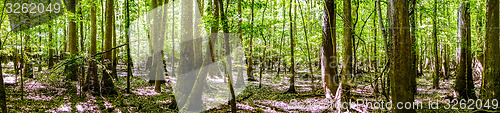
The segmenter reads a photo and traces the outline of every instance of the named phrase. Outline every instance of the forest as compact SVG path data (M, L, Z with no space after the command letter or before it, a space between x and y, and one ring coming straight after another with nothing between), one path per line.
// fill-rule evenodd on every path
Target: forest
M284 112L322 112L357 112L361 113L376 112L411 113L422 112L498 112L500 93L500 8L499 0L0 0L0 112L161 112L180 112L184 113L199 112L230 112L234 113L259 112L271 113Z

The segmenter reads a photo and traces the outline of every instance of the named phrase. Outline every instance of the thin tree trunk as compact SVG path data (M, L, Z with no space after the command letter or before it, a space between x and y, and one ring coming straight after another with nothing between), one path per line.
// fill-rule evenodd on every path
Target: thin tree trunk
M267 54L266 53L267 47L268 47L266 38L262 32L260 33L264 42L264 48L262 52L263 53L263 57L261 57L261 64L259 70L259 89L262 88L262 74L265 68L264 68L265 66ZM261 24L264 25L264 15L267 9L267 4L264 8L262 17ZM266 0L266 5L268 2L268 0ZM225 24L227 24L226 22ZM225 29L227 29L226 27Z
M238 36L241 42L242 40L243 42L242 25L242 14L243 16L242 9L242 0L238 0L238 12L239 16L238 23ZM243 69L241 67L237 67L238 73L237 79L236 86L237 87L243 86L245 83L243 75ZM237 57L236 61L240 61L239 57Z
M2 113L7 113L6 96L6 90L3 78L3 74L2 61L4 60L3 55L0 55L0 106ZM3 45L4 41L3 43L0 39L0 52L3 48ZM5 18L4 17L4 13L2 11L0 18L1 19ZM4 4L3 9L5 9L5 5L7 4ZM0 26L2 23L4 22L0 22ZM7 38L8 37L5 37L1 39ZM1 25L0 28L1 30Z
M311 85L311 89L314 96L315 95L314 78L314 74L312 66L310 51L311 51L309 46L310 46L307 33L308 33L307 30L306 25L307 25L305 20L304 15L302 11L302 7L300 3L302 2L298 2L299 8L301 9L300 11L303 24L304 35L305 37L307 50L308 66L310 74Z
M440 66L438 50L438 44L436 44L440 42L438 42L437 33L437 7L438 9L437 4L438 4L437 0L434 0L434 5L433 22L433 29L432 33L434 49L433 51L434 57L434 70L433 81L433 85L432 85L434 89L439 89L439 84Z
M129 93L130 93L130 79L132 75L132 61L130 51L130 43L129 30L130 22L129 5L129 0L125 0L125 13L126 17L125 31L126 42L127 62L127 88L126 92ZM95 40L95 36L93 40L92 38L93 42ZM93 12L95 13L95 11ZM93 15L95 16L95 14ZM94 23L95 25L95 22Z
M295 46L294 41L294 34L293 36L294 30L293 30L294 28L295 20L292 19L292 0L290 0L290 8L289 12L290 22L290 40L291 58L290 76L290 83L289 88L287 92L293 93L297 92L295 90L295 68L294 51ZM296 9L295 12L296 14Z
M279 53L277 70L277 75L275 77L276 80L281 80L280 71L281 73L281 63L283 59L282 56L282 47L284 42L285 30L286 21L285 21L283 21L282 30L282 35L280 39ZM285 20L286 16L286 13L285 9L286 5L287 4L283 3L283 12L282 10L283 14L283 20L284 20Z
M247 57L248 55L247 60L247 68L248 66L247 72L248 80L251 81L255 81L255 79L253 75L253 48L252 50L253 46L253 35L254 31L253 33L254 19L254 0L252 0L251 3L251 18L250 29L251 29L249 41L248 52L249 50Z
M225 43L225 51L226 63L226 67L225 71L227 79L228 79L228 83L230 91L230 96L231 96L230 100L231 110L232 113L236 113L237 112L236 101L234 90L232 84L232 78L231 80L232 74L232 58L230 54L231 52L231 48L229 40L229 30L228 19L226 15L226 11L224 10L224 6L223 1L219 1L221 14L221 18L223 26L224 37ZM227 5L229 5L228 3ZM263 14L265 14L264 12ZM265 10L264 11L265 13ZM265 53L265 50L264 51ZM265 54L264 55L265 57Z

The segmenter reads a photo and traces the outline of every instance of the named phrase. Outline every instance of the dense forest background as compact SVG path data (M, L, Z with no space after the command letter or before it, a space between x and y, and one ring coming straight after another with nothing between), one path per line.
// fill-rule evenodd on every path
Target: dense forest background
M0 5L0 58L1 63L0 107L3 112L386 112L390 111L399 113L416 112L464 112L491 111L497 109L500 90L499 0L209 0L23 0L17 1L1 0ZM359 101L370 102L393 102L393 108L363 104L348 106L337 106L343 102L355 102ZM397 102L414 102L422 104L422 108L397 109ZM41 9L39 4L45 5L41 11L32 13L28 10L32 8Z

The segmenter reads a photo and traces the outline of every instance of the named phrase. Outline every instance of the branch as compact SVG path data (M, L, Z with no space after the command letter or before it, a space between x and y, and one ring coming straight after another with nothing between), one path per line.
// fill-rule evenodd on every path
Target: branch
M90 56L90 57L94 57L98 55L104 54L105 53L110 52L115 49L117 49L124 46L128 45L129 44L125 44L118 46L105 51L100 52Z

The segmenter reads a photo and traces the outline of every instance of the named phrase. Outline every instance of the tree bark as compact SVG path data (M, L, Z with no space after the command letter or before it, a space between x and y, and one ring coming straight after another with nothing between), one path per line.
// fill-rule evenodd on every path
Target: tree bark
M106 3L106 26L105 31L106 29L105 40L105 50L110 50L112 47L112 38L113 26L112 28L113 22L113 16L111 15L114 15L114 0L107 0ZM111 95L118 94L118 92L117 92L111 76L111 73L108 73L107 69L104 69L103 72L101 92L106 95ZM112 54L111 52L107 52L105 53L104 54L104 59L105 63L104 63L108 69L111 67L112 67L112 63L110 61L112 58Z
M238 22L238 36L241 42L242 40L243 42L242 26L242 22L243 18L242 20L243 15L242 10L242 0L238 0L238 5L237 3L239 17ZM242 68L241 67L237 67L238 73L236 84L236 87L239 87L244 85L245 83L242 71ZM240 61L239 57L237 57L236 61ZM279 76L279 71L278 74Z
M326 99L327 98L334 98L338 85L337 66L338 66L337 62L336 41L336 10L335 12L336 7L335 0L325 0L325 7L323 13L323 32L321 52L321 65L322 81L323 81L322 85L324 89Z
M500 99L500 60L499 39L498 41L499 33L499 8L498 3L499 5L499 0L487 0L486 17L486 25L485 34L486 32L485 41L485 54L482 87L483 90L481 94L483 99Z
M416 74L415 67L413 65L413 59L407 56L413 56L413 49L412 42L409 29L405 29L410 27L409 23L408 10L408 0L389 0L388 3L389 31L391 39L390 42L390 68L391 69L389 72L391 80L390 82L391 86L392 103L397 103L401 102L403 103L410 102L414 102L414 95L412 90L413 88L410 83L414 82ZM395 113L415 113L415 109L393 109L392 111Z
M76 22L74 18L70 18L69 20L68 18L69 36L68 34L69 51L71 55L67 57L70 58L72 57L70 56L74 56L78 54L78 48L77 50L78 44L78 38L77 33ZM69 79L69 80L76 81L78 78L78 66L77 66L75 61L70 61L72 62L68 63L67 75ZM75 0L69 0L68 5L67 4L68 9L71 13L76 14L75 8L77 3Z
M194 98L187 98L192 94L202 95L200 93L196 93L192 91L199 91L203 87L195 87L195 83L198 84L198 80L202 81L205 80L195 74L189 72L193 71L193 65L195 65L194 61L193 34L193 21L185 21L193 18L193 11L192 13L193 6L193 2L190 0L186 0L182 1L181 10L182 10L181 17L184 21L181 21L181 36L180 51L179 73L177 80L178 80L177 84L178 86L176 90L177 95L175 100L179 100L177 104L183 107L179 107L180 111L197 111L201 110L200 106L202 101L200 96L193 96ZM196 80L196 82L192 82L192 80ZM212 4L217 6L218 4ZM207 50L209 51L213 53L213 51ZM214 33L210 35L215 35ZM215 0L213 1L219 1Z
M352 27L351 6L351 0L343 0L343 12L344 10L343 17L343 22L344 26L343 35L344 40L343 43L343 59L342 82L343 94L346 98L342 98L342 101L345 102L347 101L347 98L350 94L350 79L352 76L353 68L352 64L353 58L353 52L352 31Z
M471 43L471 30L469 6L468 0L463 0L460 4L460 8L458 20L459 25L460 53L460 59L458 63L457 77L456 78L455 89L458 93L459 94L459 98L464 99L475 99L474 90L473 92L474 86L472 78L472 66Z
M254 19L254 0L252 0L251 3L251 17L250 30L251 28L250 33L249 41L248 52L249 50L247 57L247 68L248 66L247 72L248 80L251 81L255 81L255 79L253 75L253 48L252 50L253 42L253 35L254 31L253 33Z
M437 30L437 8L438 4L437 0L434 0L434 7L433 22L433 29L432 33L434 49L433 52L435 60L434 65L434 66L433 85L431 86L435 89L439 89L439 82L440 70L440 66L438 50L438 45Z
M296 21L292 19L292 0L290 0L290 8L289 12L290 22L290 40L291 58L291 62L290 73L291 71L290 79L290 83L289 88L287 92L293 93L297 92L295 90L295 68L294 51L294 46L295 48L294 41L293 29L295 22ZM296 13L296 10L295 11Z
M125 0L125 12L126 18L125 23L125 32L126 42L127 62L127 87L126 92L129 93L130 93L130 79L133 75L132 74L132 62L130 50L130 43L129 30L130 22L129 5L129 0ZM95 41L95 34L92 40L92 41ZM93 20L94 24L95 26L95 20ZM92 16L95 16L95 12L94 10L94 15ZM96 17L92 18L95 19L95 18ZM95 51L95 46L94 49ZM92 42L94 43L96 42Z
M223 1L219 1L221 13L221 18L223 26L224 38L225 44L225 48L226 66L225 72L228 80L228 86L230 90L230 96L231 96L229 104L231 105L231 111L232 113L236 113L237 111L235 94L232 83L232 68L233 70L232 63L232 58L230 52L231 54L231 48L229 40L229 28L228 21L229 21L226 15L226 11L224 10L224 6ZM265 53L265 50L264 51Z
M87 88L97 94L98 92L99 94L100 90L98 79L97 67L96 63L96 59L92 59L90 60L89 61L89 68L88 75L86 79L86 88ZM97 22L96 24L97 19L96 12L96 7L97 7L92 1L90 6L91 14L91 25L90 42L91 44L90 48L89 53L93 55L97 53Z

